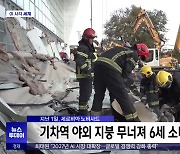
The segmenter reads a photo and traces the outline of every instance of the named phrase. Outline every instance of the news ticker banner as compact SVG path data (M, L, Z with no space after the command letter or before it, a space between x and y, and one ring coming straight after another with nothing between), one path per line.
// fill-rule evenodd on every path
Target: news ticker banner
M180 123L176 122L113 122L113 117L105 116L66 116L27 116L27 122L7 122L6 127L6 146L7 150L24 150L28 149L30 150L34 149L49 150L112 150L180 150Z

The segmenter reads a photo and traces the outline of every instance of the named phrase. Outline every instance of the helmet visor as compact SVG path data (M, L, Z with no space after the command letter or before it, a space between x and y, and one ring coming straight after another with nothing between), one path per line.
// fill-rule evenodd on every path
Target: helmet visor
M170 88L172 83L173 82L169 81L165 83L167 84L164 85L164 88Z
M159 87L166 88L170 88L172 83L172 79L171 76L168 76L168 80L169 79L166 83L157 82L158 86Z

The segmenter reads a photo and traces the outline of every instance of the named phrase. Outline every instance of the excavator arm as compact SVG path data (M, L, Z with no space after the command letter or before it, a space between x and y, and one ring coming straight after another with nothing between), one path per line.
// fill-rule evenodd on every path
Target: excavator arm
M122 47L122 45L114 42L115 41L111 41L109 45L110 49L113 45L114 46Z
M180 51L180 24L179 27L177 35L175 44L174 49Z
M121 47L123 47L123 45L115 42L116 41L111 41L108 45L106 49L107 50L111 49L111 48L116 46Z
M159 36L159 35L152 22L147 13L144 9L141 9L137 16L137 18L136 18L133 30L133 33L136 33L137 30L142 23L143 22L145 22L146 26L147 26L150 33L153 38L153 39L155 42L155 47L160 50L161 48L161 44L162 40L164 42Z
M141 10L138 14L135 21L133 31L133 33L137 33L135 32L137 31L139 27L142 23L144 21L145 15L145 11L141 9Z

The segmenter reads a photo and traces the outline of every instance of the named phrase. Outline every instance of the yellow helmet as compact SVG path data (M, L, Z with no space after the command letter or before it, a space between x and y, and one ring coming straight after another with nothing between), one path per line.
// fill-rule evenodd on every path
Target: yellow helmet
M141 68L141 73L145 75L147 79L148 78L153 74L152 68L151 70L151 66L145 65Z
M168 72L164 71L159 71L156 76L156 81L158 86L161 87L169 88L170 87L173 80L172 74Z

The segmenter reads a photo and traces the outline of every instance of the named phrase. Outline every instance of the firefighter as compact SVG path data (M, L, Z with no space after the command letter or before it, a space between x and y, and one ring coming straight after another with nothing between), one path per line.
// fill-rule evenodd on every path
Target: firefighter
M166 104L171 107L169 111L174 114L175 120L176 121L180 122L180 72L175 72L172 74L168 72L162 70L158 72L156 76L156 81L158 86L160 90L160 106L164 105L162 104Z
M62 51L62 52L59 53L61 58L65 64L66 63L69 64L69 61L67 53Z
M157 118L159 119L162 115L159 108L159 89L156 82L156 75L152 70L151 66L145 65L141 68L141 72L143 77L141 81L140 86L141 100L144 105L148 105L148 106L151 110L153 112L158 116Z
M78 43L79 43L79 45L77 49L76 57L75 62L76 60L76 76L79 82L79 88L80 86L79 95L79 115L88 115L88 101L91 95L92 91L92 82L94 74L93 71L93 66L96 58L94 53L95 51L95 49L93 45L93 41L96 36L97 38L95 31L91 28L86 28L83 33L82 38Z
M105 95L106 87L109 91L110 96L110 100L111 104L114 99L115 98L121 107L124 114L125 119L128 121L140 121L138 117L137 113L129 97L124 80L124 78L127 78L135 67L136 63L138 60L138 56L143 56L147 57L149 54L148 48L145 44L139 43L140 44L136 44L132 47L126 48L128 47L116 47L112 48L106 52L102 53L95 63L94 68L94 87L95 91L93 103L91 110L91 115L101 115L102 107L102 103Z

